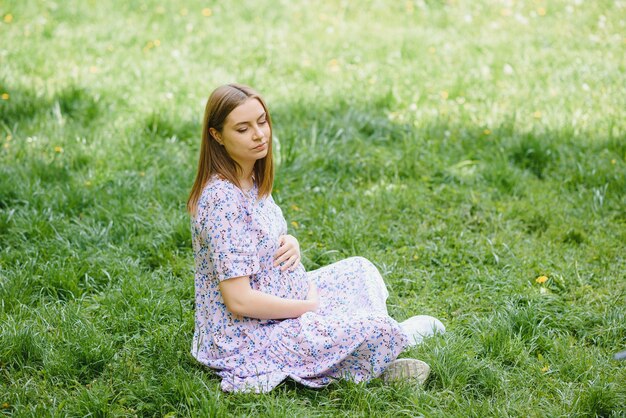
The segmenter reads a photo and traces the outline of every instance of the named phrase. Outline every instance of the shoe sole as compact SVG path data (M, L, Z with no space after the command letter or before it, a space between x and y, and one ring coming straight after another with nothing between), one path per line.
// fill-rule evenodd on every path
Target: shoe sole
M420 360L414 359L397 359L391 363L381 376L386 383L396 381L416 380L420 385L425 382L430 373L430 366L426 363Z

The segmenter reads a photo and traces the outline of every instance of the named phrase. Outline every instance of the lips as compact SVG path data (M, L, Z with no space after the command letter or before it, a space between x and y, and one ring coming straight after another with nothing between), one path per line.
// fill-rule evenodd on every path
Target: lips
M263 143L253 148L255 150L261 150L265 148L267 144L267 142Z

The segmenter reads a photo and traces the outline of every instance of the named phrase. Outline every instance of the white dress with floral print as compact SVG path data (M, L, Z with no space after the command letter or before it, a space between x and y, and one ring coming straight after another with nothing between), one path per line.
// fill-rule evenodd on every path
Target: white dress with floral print
M200 362L214 369L222 379L221 386L224 391L268 392L288 377L309 387L322 387L337 379L346 378L357 382L378 376L398 355L408 343L397 322L388 315L385 302L388 294L382 278L373 264L361 257L353 257L307 273L301 263L293 273L273 266L273 257L277 249L279 236L287 233L287 225L280 209L270 197L258 200L256 186L248 195L226 180L214 177L205 188L200 198L196 217L192 221L192 236L195 259L195 329L191 354ZM218 286L220 281L248 275L253 289L284 298L305 299L308 291L308 279L314 280L318 288L320 307L316 312L308 312L298 318L279 320L262 320L232 315L226 308Z

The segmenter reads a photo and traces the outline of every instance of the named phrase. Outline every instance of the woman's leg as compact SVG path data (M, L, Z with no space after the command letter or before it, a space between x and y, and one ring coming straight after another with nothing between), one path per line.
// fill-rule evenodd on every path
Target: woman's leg
M386 300L389 295L382 277L374 265L364 257L351 257L308 273L309 277L317 284L320 300L320 308L318 312L323 315L335 313L352 313L356 311L371 313L387 314Z

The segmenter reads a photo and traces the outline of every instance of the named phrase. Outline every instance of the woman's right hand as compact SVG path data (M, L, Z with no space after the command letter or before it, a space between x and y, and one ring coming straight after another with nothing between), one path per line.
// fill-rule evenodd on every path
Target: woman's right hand
M319 297L317 289L317 287L313 281L309 279L309 289L307 295L306 300L310 301L312 306L311 311L314 312L319 308Z

